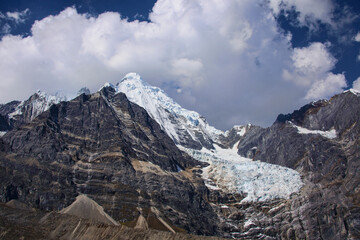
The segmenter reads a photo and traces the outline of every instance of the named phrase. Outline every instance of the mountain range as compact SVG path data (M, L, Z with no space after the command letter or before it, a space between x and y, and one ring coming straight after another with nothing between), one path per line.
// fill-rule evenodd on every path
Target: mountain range
M95 224L113 225L112 229L125 227L134 234L141 231L149 238L156 235L154 230L166 231L175 238L184 239L190 236L179 233L243 239L360 239L360 179L358 175L360 158L360 93L353 90L348 90L329 99L310 103L290 114L280 114L272 126L266 128L252 125L236 126L225 132L212 127L199 113L182 108L162 90L143 81L138 74L129 73L116 85L107 83L97 92L92 93L86 88L81 89L76 96L65 97L60 94L54 96L38 91L25 101L14 101L0 105L0 200L3 211L27 215L24 219L34 218L34 227L42 226L44 230L31 238L42 239L68 237L78 239L89 239L89 231L96 226L95 240L109 229ZM7 215L1 215L0 236L6 239L25 236L31 231L31 224L27 229ZM59 231L45 219L49 214L67 230ZM69 214L78 221L78 226L68 225L67 220ZM80 221L90 221L88 230ZM122 239L110 234L109 238ZM30 224L22 219L24 225Z

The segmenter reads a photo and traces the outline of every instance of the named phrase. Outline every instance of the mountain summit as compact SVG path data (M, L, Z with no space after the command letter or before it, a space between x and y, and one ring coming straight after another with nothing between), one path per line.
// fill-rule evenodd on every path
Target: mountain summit
M161 89L150 85L141 79L140 75L133 73L129 73L115 86L113 86L116 92L121 92L125 94L130 101L144 108L152 118L158 122L163 130L171 137L176 144L193 148L198 149L205 147L210 149L213 148L212 143L218 140L220 134L223 134L223 132L214 128L208 124L204 117L194 111L191 111L183 108L171 98Z

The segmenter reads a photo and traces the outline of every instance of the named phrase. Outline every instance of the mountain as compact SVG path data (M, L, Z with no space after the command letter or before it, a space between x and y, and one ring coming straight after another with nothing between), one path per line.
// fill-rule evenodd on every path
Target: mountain
M30 122L13 129L1 138L0 169L1 186L0 199L3 203L15 198L37 209L48 210L60 210L73 203L79 194L85 194L102 206L107 214L117 221L130 226L141 214L150 220L150 225L157 229L157 225L152 223L153 216L163 219L170 226L178 231L187 231L193 233L215 235L217 217L210 205L205 199L207 189L195 170L205 165L193 159L180 151L160 127L147 113L144 109L128 101L124 94L115 92L112 88L106 87L91 95L83 94L72 100L53 105Z
M237 144L238 138L244 136L246 132L255 127L250 124L245 126L235 126L230 130L225 133L209 125L204 117L197 113L183 108L166 94L162 89L148 85L137 73L129 73L116 86L104 85L111 87L117 92L121 92L125 94L130 101L135 103L144 108L154 120L156 120L164 131L170 136L180 149L200 161L211 165L205 168L204 167L202 176L208 187L217 188L229 193L238 193L247 196L241 201L259 201L278 198L288 198L292 193L296 192L301 188L302 184L300 176L297 172L285 167L255 161L237 154L235 149ZM284 186L284 182L288 183Z
M154 120L156 120L164 131L171 137L176 144L194 149L201 149L202 147L213 148L212 143L218 139L218 136L222 134L222 131L216 129L208 124L205 118L196 112L187 110L183 108L166 94L164 91L159 88L150 85L141 79L139 75L135 73L129 73L114 87L116 91L124 93L130 101L144 108Z
M360 171L360 124L360 93L350 89L329 99L311 103L290 114L280 115L272 126L268 128L255 128L249 131L241 138L237 147L237 151L240 155L254 158L266 162L291 168L300 173L304 183L302 190L289 201L279 205L283 210L276 213L256 217L254 228L266 225L281 229L287 229L291 236L303 239L356 239L360 237L358 230L360 226L359 189L360 179L357 173Z
M3 127L1 131L7 131L17 127L25 123L31 122L33 119L43 112L49 109L53 105L69 99L69 98L60 94L57 94L53 96L39 90L31 96L26 100L21 102L19 101L13 101L6 104L0 105L0 119L3 118L7 125Z
M159 88L151 86L134 73L129 73L116 86L108 83L97 92L92 94L86 89L81 90L81 95L69 101L59 101L52 105L45 101L41 104L36 104L41 94L22 103L13 102L0 106L0 125L5 135L0 138L0 201L7 202L15 199L36 209L49 210L71 209L78 204L76 197L87 195L83 205L96 210L93 215L97 216L106 214L117 223L131 227L136 231L154 229L171 232L185 232L243 239L358 239L360 224L359 190L360 130L360 93L350 89L329 99L311 103L290 114L280 114L272 126L265 128L253 125L235 126L225 133L210 126L200 114L184 109Z

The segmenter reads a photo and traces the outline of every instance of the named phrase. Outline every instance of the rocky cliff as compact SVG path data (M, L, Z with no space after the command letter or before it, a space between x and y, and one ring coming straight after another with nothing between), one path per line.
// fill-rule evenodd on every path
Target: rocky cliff
M194 169L204 165L179 150L168 136L163 132L158 124L140 107L128 101L124 94L114 92L113 88L105 88L92 95L83 94L71 101L53 105L30 122L17 127L1 138L0 169L1 175L0 201L6 202L12 199L17 199L36 208L46 210L60 210L72 203L79 194L86 194L99 203L112 218L123 224L130 224L140 216L160 218L175 229L194 233L212 235L216 233L216 215L206 199L207 188Z
M239 138L238 151L240 155L251 157L262 161L292 168L301 173L305 185L300 193L293 196L290 200L277 203L263 213L252 217L252 224L247 231L248 235L253 236L250 230L255 229L255 234L259 233L258 227L265 229L270 226L278 233L274 235L289 239L359 239L360 220L359 189L360 179L358 175L360 164L360 98L358 92L348 91L333 97L327 101L320 101L307 105L291 114L280 115L272 126L268 128L252 128L243 137ZM249 213L246 209L240 213ZM264 209L264 204L258 206Z

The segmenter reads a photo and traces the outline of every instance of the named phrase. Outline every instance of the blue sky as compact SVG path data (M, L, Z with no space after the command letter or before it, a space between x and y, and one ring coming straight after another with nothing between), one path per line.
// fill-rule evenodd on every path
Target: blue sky
M85 85L95 92L106 82L117 83L127 72L137 72L150 84L163 88L169 95L186 108L197 111L206 117L211 125L224 130L229 129L232 125L250 123L267 126L273 122L278 114L290 112L311 101L329 97L350 88L360 89L360 3L356 0L232 0L225 1L209 0L148 0L96 1L92 0L76 1L15 0L0 2L0 102L4 103L15 99L24 100L39 88L53 95L57 91L68 93L75 92Z

